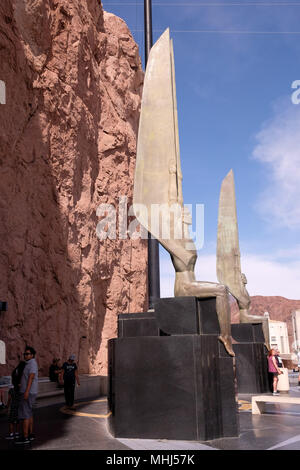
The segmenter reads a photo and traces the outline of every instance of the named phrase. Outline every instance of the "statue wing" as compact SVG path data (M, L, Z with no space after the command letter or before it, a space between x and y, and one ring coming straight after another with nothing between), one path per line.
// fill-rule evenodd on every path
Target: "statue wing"
M168 251L186 262L195 254L194 245L191 239L187 237L183 217L182 177L180 163L179 141L173 46L170 37L169 28L161 36L151 49L146 70L143 91L138 137L134 186L133 207L135 215L139 221ZM161 215L159 225L153 216L159 206Z
M218 224L217 247L217 277L219 282L225 285L229 288L231 294L237 299L245 298L246 291L241 276L241 268L239 242L235 190L233 170L231 170L224 179L221 186L219 203Z

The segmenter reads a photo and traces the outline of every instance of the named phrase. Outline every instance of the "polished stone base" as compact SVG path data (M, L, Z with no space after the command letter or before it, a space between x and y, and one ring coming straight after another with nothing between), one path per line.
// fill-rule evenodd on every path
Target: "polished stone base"
M110 432L116 437L149 439L204 440L238 436L239 432L237 409L234 386L233 361L218 339L219 329L215 307L215 298L203 302L197 298L163 299L155 305L155 312L149 316L142 314L140 320L144 325L138 325L138 314L131 320L127 316L119 315L119 333L121 337L109 341L109 390L108 397L111 414L109 420ZM144 336L147 329L152 332L151 336ZM188 319L186 326L184 320L185 314ZM207 315L209 321L203 321ZM152 322L156 318L156 327ZM156 330L158 335L153 335Z
M153 313L149 312L144 313L140 313L124 314L118 315L118 338L128 337L145 336L159 336L160 334L156 319Z
M250 324L242 323L240 324L232 324L231 328L233 340L237 341L237 344L233 344L233 349L236 355L236 375L238 391L240 393L264 393L270 390L269 384L267 360L267 350L264 344L264 336L261 324Z

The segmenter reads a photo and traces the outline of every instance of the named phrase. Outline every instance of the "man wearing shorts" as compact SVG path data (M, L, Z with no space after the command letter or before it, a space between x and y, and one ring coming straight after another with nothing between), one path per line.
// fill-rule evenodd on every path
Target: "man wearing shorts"
M37 397L38 387L38 367L35 358L36 351L31 346L26 346L24 356L26 363L22 376L20 384L20 402L18 412L18 418L23 421L23 437L16 441L16 444L27 444L34 439L33 430L33 416L32 409Z

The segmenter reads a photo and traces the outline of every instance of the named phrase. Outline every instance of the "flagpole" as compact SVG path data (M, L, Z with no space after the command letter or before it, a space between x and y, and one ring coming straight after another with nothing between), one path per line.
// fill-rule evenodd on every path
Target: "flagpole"
M148 233L148 282L149 304L149 309L154 309L154 300L160 297L160 280L159 257L159 244L157 240L151 237L151 233ZM144 0L144 24L145 46L145 68L146 70L147 63L151 48L153 44L152 25L152 0Z
M145 46L145 70L148 61L149 53L150 55L150 50L153 44L152 25L152 0L144 0L144 24Z

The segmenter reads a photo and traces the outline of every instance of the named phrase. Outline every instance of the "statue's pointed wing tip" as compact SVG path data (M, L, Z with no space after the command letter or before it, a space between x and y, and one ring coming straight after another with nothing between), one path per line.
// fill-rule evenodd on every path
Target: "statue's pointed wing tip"
M161 35L159 39L159 40L166 37L170 38L170 29L168 26Z
M165 42L167 45L170 41L170 31L169 26L161 35L153 45L150 51L150 54L148 62L149 62L151 58L151 61L154 54L155 56L156 52L153 51L155 51L160 49L160 47L166 47L164 46Z
M224 178L222 182L223 184L223 182L234 178L234 174L233 169L230 169L229 171Z

